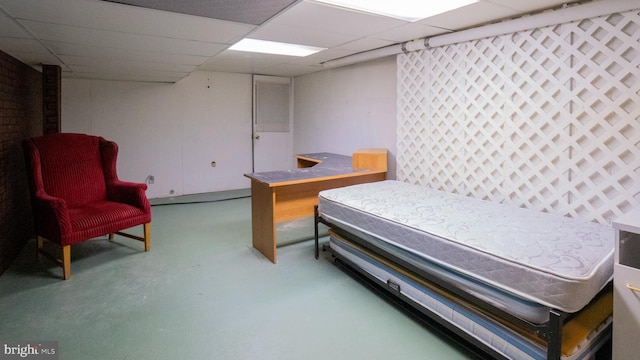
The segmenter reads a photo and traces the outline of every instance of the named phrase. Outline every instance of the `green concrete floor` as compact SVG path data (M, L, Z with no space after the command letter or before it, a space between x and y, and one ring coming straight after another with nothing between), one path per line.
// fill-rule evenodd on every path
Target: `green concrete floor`
M117 236L113 243L105 239L94 239L72 247L72 275L69 281L61 281L61 269L44 260L39 263L35 261L35 240L29 241L18 258L0 279L0 340L59 341L60 360L118 359L279 359L468 359L456 346L445 341L333 265L327 252L318 261L313 258L313 240L278 248L278 265L272 264L251 247L250 199L246 197L221 201L153 206L151 251L145 254L141 243ZM312 235L312 220L278 229L279 238L297 238L300 232Z

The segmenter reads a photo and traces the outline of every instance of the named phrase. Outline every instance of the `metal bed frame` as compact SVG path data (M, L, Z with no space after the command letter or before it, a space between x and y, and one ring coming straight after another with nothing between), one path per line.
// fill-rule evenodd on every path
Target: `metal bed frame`
M454 295L461 300L466 309L482 316L486 316L465 303L472 305L491 315L504 320L520 328L535 334L547 342L547 360L556 360L561 358L562 332L562 326L574 315L555 309L549 309L549 320L543 324L535 324L515 316L460 289L439 279L383 250L376 247L321 217L317 204L314 208L315 238L315 258L319 259L319 223L327 226L340 237L359 245L389 260L393 263L420 276L424 280ZM334 258L341 263L382 287L405 303L474 345L494 358L503 358L505 357L431 311L401 294L399 285L391 282L385 283L372 276L362 269L327 246L323 246L323 250L329 250ZM601 291L606 291L610 284Z

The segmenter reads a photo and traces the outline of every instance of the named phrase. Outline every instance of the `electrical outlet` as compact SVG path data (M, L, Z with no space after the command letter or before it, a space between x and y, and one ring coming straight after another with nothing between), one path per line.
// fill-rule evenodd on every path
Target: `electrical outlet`
M146 180L147 182L147 184L154 184L154 177L153 175L149 175Z

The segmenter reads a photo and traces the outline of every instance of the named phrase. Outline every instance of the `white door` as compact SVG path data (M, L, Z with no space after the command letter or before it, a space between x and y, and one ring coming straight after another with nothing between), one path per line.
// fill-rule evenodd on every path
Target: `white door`
M294 164L292 132L292 95L290 78L254 75L253 88L254 93L253 100L253 160L254 172L260 172L292 169Z

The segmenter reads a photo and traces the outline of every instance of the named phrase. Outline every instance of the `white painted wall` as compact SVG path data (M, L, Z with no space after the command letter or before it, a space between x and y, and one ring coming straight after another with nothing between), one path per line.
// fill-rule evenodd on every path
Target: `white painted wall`
M396 172L395 156L396 152L396 56L382 59L345 67L333 69L295 78L294 83L294 153L327 152L350 155L359 148L388 148L388 178L395 178Z
M62 80L62 131L95 134L117 142L119 146L118 171L120 178L125 181L144 182L148 174L155 177L155 184L150 184L147 192L148 198L157 198L215 191L250 188L249 180L242 175L252 170L251 75L204 72L196 72L175 84L68 79ZM216 161L216 168L211 167L211 161Z
M144 182L149 174L155 176L154 184L150 184L147 193L149 199L209 192L250 188L250 181L242 175L252 171L252 76L247 74L196 72L175 84L72 79L62 79L62 131L95 134L117 142L119 146L118 171L120 178L125 181ZM382 147L389 149L389 178L395 178L396 127L396 65L395 56L349 67L334 69L296 78L294 82L294 118L293 123L294 153L329 152L350 155L359 148ZM213 160L217 163L215 168L210 167Z

